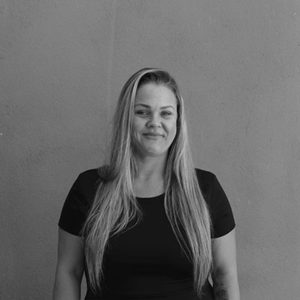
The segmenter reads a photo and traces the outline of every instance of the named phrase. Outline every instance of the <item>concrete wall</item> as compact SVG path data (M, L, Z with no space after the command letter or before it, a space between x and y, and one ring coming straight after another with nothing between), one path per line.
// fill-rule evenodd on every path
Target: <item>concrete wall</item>
M111 117L121 86L131 73L144 66L158 66L169 70L179 81L186 102L190 133L196 166L216 172L231 201L237 222L238 262L242 299L299 300L300 264L300 136L300 2L296 0L224 0L164 0L160 1L98 0L0 0L0 158L1 162L0 183L0 236L0 298L8 300L17 299L50 299L53 283L56 258L57 222L62 204L72 183L80 171L100 165L109 133Z

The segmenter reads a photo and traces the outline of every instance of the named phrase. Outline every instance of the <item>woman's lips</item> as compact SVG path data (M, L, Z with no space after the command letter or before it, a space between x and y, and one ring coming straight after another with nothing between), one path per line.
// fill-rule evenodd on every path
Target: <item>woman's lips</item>
M162 134L154 133L144 133L146 134L142 134L146 137L152 139L156 139L160 137L164 137L163 136Z

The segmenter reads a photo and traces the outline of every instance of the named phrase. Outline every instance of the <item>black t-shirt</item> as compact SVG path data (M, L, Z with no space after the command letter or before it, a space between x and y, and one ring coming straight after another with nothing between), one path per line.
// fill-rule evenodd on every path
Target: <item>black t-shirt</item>
M105 251L103 263L104 279L101 285L103 289L101 295L94 295L88 287L86 300L131 299L137 299L142 300L146 299L199 300L193 289L193 265L187 258L181 248L172 230L164 209L164 194L150 198L136 198L143 212L143 220L133 227L111 238ZM100 179L96 168L80 174L73 185L65 201L59 221L60 228L74 235L80 235L80 231L86 219L88 211L93 200ZM215 175L207 171L196 169L197 176L202 193L210 212L213 230L213 238L218 238L230 232L235 226L233 215L229 202L222 188ZM203 288L203 295L200 300L213 300L211 284L207 281Z

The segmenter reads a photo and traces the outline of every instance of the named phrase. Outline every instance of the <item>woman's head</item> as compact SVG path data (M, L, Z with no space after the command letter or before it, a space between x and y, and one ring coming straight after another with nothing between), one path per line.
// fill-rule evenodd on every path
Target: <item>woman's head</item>
M114 118L114 129L111 162L120 162L120 155L133 159L132 155L136 155L141 152L140 146L147 144L161 144L160 151L166 151L173 156L171 160L175 159L174 154L182 152L186 137L186 127L184 113L183 101L177 84L173 77L167 72L161 69L149 68L145 68L138 71L131 76L124 85L121 91ZM161 134L161 138L147 136L148 133L156 133ZM150 98L150 105L143 110L141 106L137 106L139 103L148 105ZM153 154L158 153L154 148ZM156 101L159 97L162 101ZM143 118L142 114L147 114ZM166 118L166 114L171 115ZM168 109L164 108L168 105ZM150 156L152 149L149 153Z

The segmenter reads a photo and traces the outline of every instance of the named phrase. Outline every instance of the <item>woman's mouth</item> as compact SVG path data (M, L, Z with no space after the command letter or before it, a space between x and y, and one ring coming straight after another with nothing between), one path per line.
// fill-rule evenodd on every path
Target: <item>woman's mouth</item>
M147 138L152 139L156 139L160 137L164 137L163 136L162 134L154 133L144 133L146 134L142 134Z

